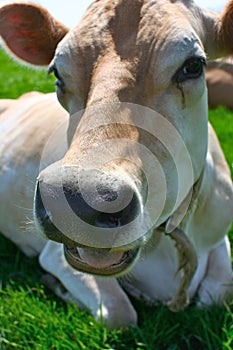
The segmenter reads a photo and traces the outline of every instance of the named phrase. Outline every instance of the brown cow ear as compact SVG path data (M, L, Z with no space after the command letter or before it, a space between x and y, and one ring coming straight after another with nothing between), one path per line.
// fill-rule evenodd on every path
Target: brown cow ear
M37 5L25 3L8 4L0 8L0 34L6 45L14 55L20 59L32 64L42 66L47 65L51 62L58 44L68 31L66 27L52 17L47 10Z
M223 12L220 16L219 21L217 26L218 30L217 34L218 36L218 41L220 52L221 50L223 54L233 54L233 0L231 0L226 6Z
M198 8L198 17L202 20L199 24L196 29L199 34L209 58L209 59L213 59L224 56L228 55L233 54L233 0L231 0L226 6L222 13L218 14L206 9Z

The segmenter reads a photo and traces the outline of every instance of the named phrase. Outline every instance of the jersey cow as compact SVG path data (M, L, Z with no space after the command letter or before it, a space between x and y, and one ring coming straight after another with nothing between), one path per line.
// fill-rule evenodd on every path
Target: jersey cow
M214 61L209 63L206 72L206 76L208 92L208 102L210 108L215 108L219 106L223 106L233 110L233 68L232 61L225 61L219 60L221 61Z
M38 253L41 266L60 282L52 283L53 290L65 300L72 300L90 310L97 319L101 316L112 328L137 323L137 314L129 299L128 294L153 304L164 303L173 311L182 310L194 297L199 306L225 302L232 294L232 274L229 241L227 235L233 217L233 193L230 173L214 131L208 123L207 95L205 77L206 57L216 58L233 52L233 0L228 4L221 16L200 8L191 0L95 0L79 24L70 30L56 20L44 9L37 5L25 3L15 3L3 6L0 10L0 34L8 49L19 59L34 65L49 66L49 73L55 73L57 96L64 109L57 103L53 94L26 95L5 108L3 102L1 118L0 199L0 230L30 256ZM25 229L23 223L30 219L30 228Z

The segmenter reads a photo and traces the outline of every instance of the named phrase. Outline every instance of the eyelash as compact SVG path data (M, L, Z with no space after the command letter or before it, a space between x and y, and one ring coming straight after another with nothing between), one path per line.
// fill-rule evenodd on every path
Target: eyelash
M177 83L182 83L186 81L186 80L195 79L199 78L203 73L206 62L205 58L201 57L191 57L185 61L183 65L175 74L173 78L173 80Z
M60 89L63 91L64 91L65 84L64 83L62 79L59 74L57 69L56 66L54 66L54 65L50 67L48 71L48 75L52 74L53 73L57 80L56 81L55 85Z

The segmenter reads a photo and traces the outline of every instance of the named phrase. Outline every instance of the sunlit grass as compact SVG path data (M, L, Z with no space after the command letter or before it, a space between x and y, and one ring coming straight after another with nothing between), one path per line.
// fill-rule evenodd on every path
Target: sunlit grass
M219 107L218 109L209 111L209 118L213 126L217 133L223 150L231 170L232 175L233 177L233 111L228 110L223 107Z
M52 76L48 76L46 69L41 69L36 70L31 67L21 65L17 62L9 58L4 51L0 47L0 87L1 85L0 94L0 98L17 98L22 94L29 91L33 91L50 92L55 90L54 83L54 79Z

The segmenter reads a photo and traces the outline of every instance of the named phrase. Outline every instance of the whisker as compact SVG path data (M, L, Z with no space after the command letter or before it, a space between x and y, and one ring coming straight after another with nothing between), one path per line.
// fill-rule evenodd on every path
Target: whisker
M14 206L20 209L28 210L29 211L33 212L33 208L30 208L24 207L14 203Z

